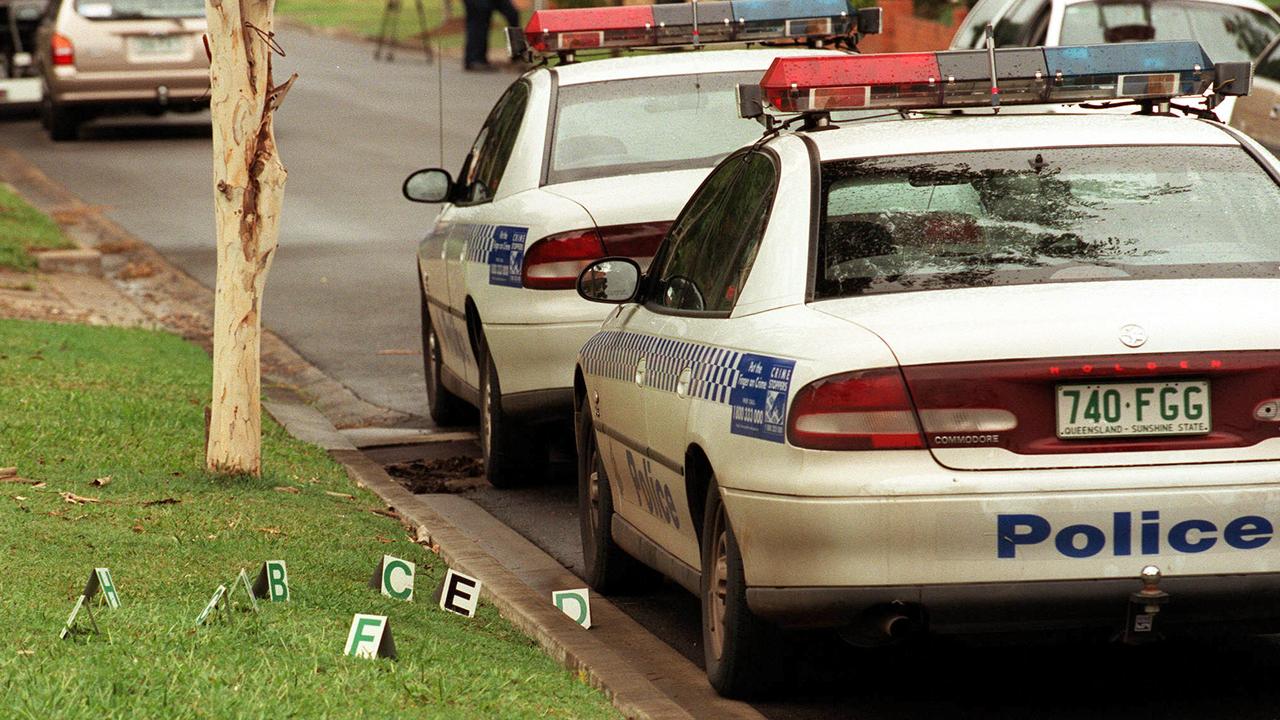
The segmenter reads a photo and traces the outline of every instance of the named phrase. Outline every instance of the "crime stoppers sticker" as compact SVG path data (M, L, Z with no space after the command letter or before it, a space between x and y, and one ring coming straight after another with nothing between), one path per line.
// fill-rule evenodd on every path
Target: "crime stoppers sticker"
M522 268L528 229L508 226L499 226L494 229L494 234L487 255L487 263L489 267L489 285L522 288Z
M785 440L785 425L786 407L795 361L745 353L739 360L737 368L738 374L730 394L730 403L732 410L731 433L739 435L781 443Z

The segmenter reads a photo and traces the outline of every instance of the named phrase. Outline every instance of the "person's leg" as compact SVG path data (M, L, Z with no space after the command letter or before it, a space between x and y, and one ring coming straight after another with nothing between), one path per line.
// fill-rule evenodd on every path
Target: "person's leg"
M466 25L464 59L464 66L469 68L474 66L487 64L488 33L492 7L488 0L464 0L466 12Z
M508 27L520 27L520 22L519 14L511 0L492 0L493 9L502 14L506 21Z

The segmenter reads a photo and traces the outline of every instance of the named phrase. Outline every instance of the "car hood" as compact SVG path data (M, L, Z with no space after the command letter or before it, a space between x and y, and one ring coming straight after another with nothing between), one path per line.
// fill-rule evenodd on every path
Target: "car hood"
M902 366L913 365L1026 358L1118 354L1272 349L1280 347L1280 304L1273 301L1280 293L1280 281L1265 279L1205 280L1201 279L1063 283L885 294L816 302L810 307L856 324L879 335L889 346ZM1133 323L1144 328L1149 339L1140 349L1128 349L1120 340L1121 328Z
M588 211L599 227L640 222L673 220L712 168L706 168L601 178L544 186L542 190L576 202Z

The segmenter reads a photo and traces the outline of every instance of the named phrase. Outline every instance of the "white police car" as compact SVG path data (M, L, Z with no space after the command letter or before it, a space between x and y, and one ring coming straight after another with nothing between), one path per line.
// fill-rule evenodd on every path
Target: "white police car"
M1280 619L1280 268L1280 163L1251 139L1215 121L1164 114L1170 96L1245 89L1249 65L1212 65L1195 43L1019 49L999 56L998 83L989 78L991 56L971 51L778 60L759 85L771 108L802 115L727 158L708 177L677 218L646 274L626 258L597 261L579 277L581 295L619 306L581 351L576 376L581 523L587 581L603 593L635 585L652 567L701 595L707 673L717 691L734 696L760 691L786 666L783 627L835 628L864 641L922 628L944 632L1111 625L1139 638L1164 622ZM951 115L946 108L990 104L994 85L1003 104L1134 97L1140 114ZM879 107L904 116L881 122L834 123L821 110Z
M738 83L756 82L775 57L796 54L834 55L837 51L806 49L805 44L851 44L860 32L877 31L878 14L852 11L846 0L739 0L691 5L635 6L535 12L524 32L508 33L535 53L568 59L587 49L779 41L792 48L668 53L537 67L511 85L485 121L457 179L440 169L419 171L406 180L404 191L410 200L445 203L417 254L421 282L424 362L431 417L442 426L458 422L467 403L479 406L487 478L497 487L517 483L538 471L535 453L545 451L531 427L559 420L567 426L572 414L572 373L577 350L599 327L605 313L578 298L572 289L579 271L588 261L615 254L648 261L677 211L718 160L759 135L756 124L739 116L734 92Z

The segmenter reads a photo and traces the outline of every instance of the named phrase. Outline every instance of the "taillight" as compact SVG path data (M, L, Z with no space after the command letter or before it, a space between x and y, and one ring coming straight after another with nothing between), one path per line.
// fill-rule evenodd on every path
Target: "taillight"
M796 447L829 450L913 449L925 447L903 376L897 368L885 368L837 375L818 380L804 387L795 397L788 418L788 440Z
M654 255L671 222L665 221L608 226L597 229L577 230L548 236L531 245L526 252L523 265L523 284L525 288L554 290L574 288L579 273L592 261L609 256L622 256L637 260L643 269Z
M74 47L70 39L60 34L54 34L51 39L52 61L55 66L69 66L75 63Z
M589 229L551 235L536 242L526 251L523 267L523 284L525 288L550 290L561 289L573 289L579 274L591 261L605 257L604 246L596 230Z
M671 224L669 220L602 227L600 231L606 252L610 255L628 257L640 262L641 266L645 267L655 254Z

